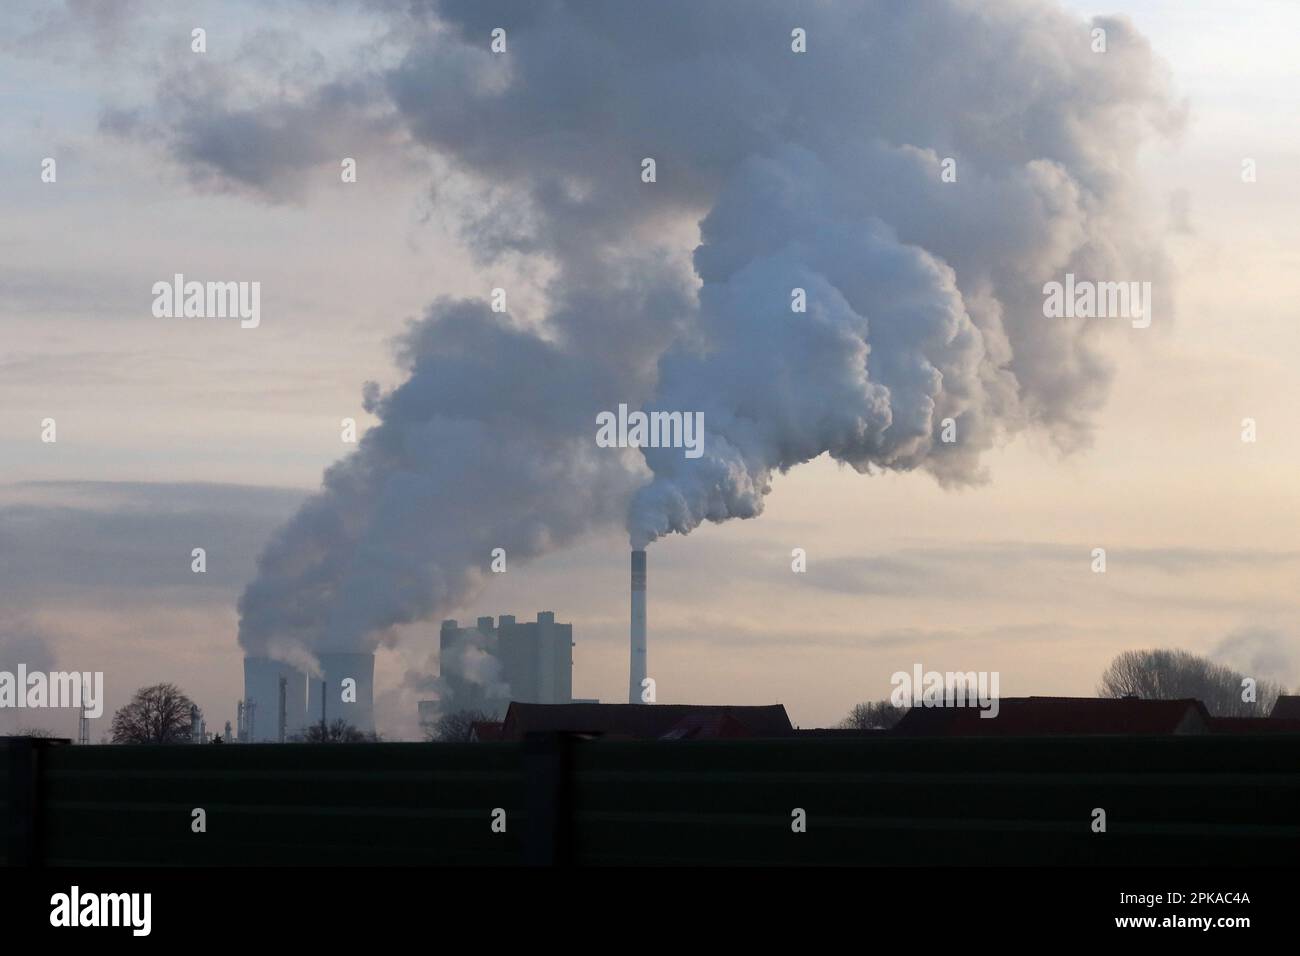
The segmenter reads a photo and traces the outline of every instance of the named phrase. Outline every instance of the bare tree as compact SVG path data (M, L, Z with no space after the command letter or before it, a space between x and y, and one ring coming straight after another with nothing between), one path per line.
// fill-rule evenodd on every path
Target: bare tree
M1182 650L1153 649L1125 651L1115 657L1103 674L1097 692L1100 697L1121 697L1134 696L1144 699L1175 699L1194 698L1200 700L1212 715L1226 717L1265 717L1284 688L1272 681L1256 677L1254 702L1243 701L1245 676L1225 666Z
M469 742L474 723L496 721L492 715L479 710L466 709L441 715L434 725L426 730L426 739L442 742Z
M326 726L316 722L291 738L292 742L315 743L350 743L379 742L382 738L376 733L363 731L348 723L341 717Z
M112 724L112 742L116 744L177 744L191 742L191 718L192 700L173 684L161 683L137 690L131 701L115 713Z
M896 725L907 712L908 708L896 706L886 699L880 701L859 703L853 707L848 716L841 722L840 726L847 729L869 730L878 729L889 729Z
M15 733L15 736L48 739L52 739L58 737L55 733L44 728L32 726L19 728Z

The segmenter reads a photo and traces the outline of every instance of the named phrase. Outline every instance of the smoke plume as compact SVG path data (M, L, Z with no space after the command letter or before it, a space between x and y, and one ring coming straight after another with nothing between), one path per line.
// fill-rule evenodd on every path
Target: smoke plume
M861 472L922 469L946 485L981 481L980 454L1018 429L1040 428L1065 450L1085 445L1109 378L1096 336L1112 319L1045 319L1041 286L1067 272L1098 281L1162 280L1158 245L1134 213L1135 165L1141 144L1180 125L1158 61L1125 19L1077 20L1046 1L812 4L677 0L641 5L554 0L529 4L374 2L367 5L390 24L387 55L348 79L355 96L301 96L297 126L328 105L330 128L356 128L337 115L353 102L389 134L397 126L448 171L435 198L462 210L464 241L487 263L513 256L546 264L545 315L501 315L474 301L439 301L403 335L398 351L408 379L387 393L369 385L366 405L380 420L352 455L327 470L322 490L273 538L241 602L241 643L252 652L280 640L316 649L372 646L393 626L450 612L473 596L495 547L516 563L622 522L636 546L710 522L760 515L774 475L825 453ZM687 460L678 449L646 449L643 457L594 447L595 416L624 402L633 408L704 413L704 456ZM198 183L228 181L278 202L279 165L301 164L301 150L275 148L276 124L265 125L254 157L195 152L179 134L170 147ZM248 126L247 108L222 114L220 98L193 94L207 135L221 142L224 122ZM505 28L508 52L489 52L490 33ZM806 30L807 53L791 51L793 28ZM1106 30L1106 53L1093 52L1091 28ZM643 158L656 159L656 182L641 181ZM807 311L792 311L792 289L805 290Z

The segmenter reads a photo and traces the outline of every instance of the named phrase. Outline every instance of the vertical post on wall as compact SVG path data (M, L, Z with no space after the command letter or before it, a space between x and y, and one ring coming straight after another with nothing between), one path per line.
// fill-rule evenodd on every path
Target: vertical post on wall
M527 817L523 848L525 866L571 866L575 859L573 816L573 739L569 734L527 734L524 750L525 801Z

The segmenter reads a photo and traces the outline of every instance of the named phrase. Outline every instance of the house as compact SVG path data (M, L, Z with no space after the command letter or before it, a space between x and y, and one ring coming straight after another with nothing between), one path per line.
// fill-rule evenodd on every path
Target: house
M529 733L571 733L608 739L643 740L671 739L678 740L730 737L791 737L793 729L783 705L740 706L722 705L622 704L534 704L511 702L505 718L501 739L509 741L523 740Z

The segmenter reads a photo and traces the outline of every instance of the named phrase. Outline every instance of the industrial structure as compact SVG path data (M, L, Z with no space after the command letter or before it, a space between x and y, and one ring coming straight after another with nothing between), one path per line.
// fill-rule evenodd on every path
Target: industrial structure
M440 675L443 682L442 709L473 710L502 716L511 701L552 704L569 703L572 698L572 624L557 623L553 611L538 612L536 622L518 622L514 615L501 615L494 626L492 616L479 617L473 627L461 627L455 619L442 622L440 636Z
M238 706L236 741L248 743L286 742L303 733L308 726L324 722L331 724L340 719L366 733L374 731L373 692L374 656L368 653L323 653L319 655L320 675L311 677L291 664L262 657L245 657L245 694Z
M239 703L237 721L237 741L242 742L282 742L301 732L307 723L306 684L307 679L305 673L292 665L264 657L249 656L244 659L244 699Z
M647 575L646 551L638 549L631 552L631 601L629 703L633 704L650 703L654 700L643 700L644 682L647 677L646 593Z
M374 655L367 653L320 653L319 659L322 675L308 679L307 712L307 723L332 724L339 719L365 733L374 732L373 691Z

